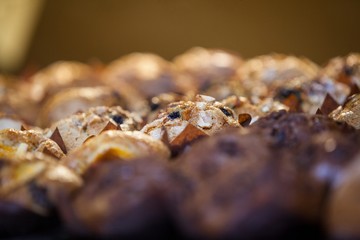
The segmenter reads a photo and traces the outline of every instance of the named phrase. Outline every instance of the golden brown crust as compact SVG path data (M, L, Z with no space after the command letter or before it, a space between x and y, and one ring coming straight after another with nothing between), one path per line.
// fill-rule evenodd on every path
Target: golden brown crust
M28 152L43 152L48 153L54 157L59 158L57 159L63 158L64 154L60 148L55 142L44 136L40 133L33 130L20 131L13 129L6 129L0 131L0 152L1 156L5 157L16 158Z
M232 94L236 91L230 81L234 76L238 67L243 63L242 58L238 55L229 51L218 49L207 49L199 47L195 47L178 56L174 60L174 64L181 77L181 84L186 91L194 91L194 92L212 96L219 100L224 98Z
M0 171L0 201L15 203L22 207L40 215L48 215L50 210L51 210L49 205L53 194L57 185L67 186L68 189L80 186L82 183L81 179L70 170L47 156L40 153L29 152L14 159L2 158L0 160L1 164ZM47 190L46 194L41 196L42 200L35 198L33 191L41 191L42 187ZM44 204L44 200L49 203Z
M65 88L73 87L78 86L93 86L100 85L100 82L96 78L94 71L91 67L83 63L71 61L60 61L54 63L43 69L33 76L30 80L30 84L24 84L25 92L29 92L29 98L33 101L38 103L42 101L46 98Z
M207 134L211 135L225 127L237 127L239 126L234 117L233 111L219 102L215 102L215 99L211 97L202 95L198 95L195 101L183 101L171 103L165 111L160 113L157 119L143 127L141 131L148 134L157 139L161 139L163 133L161 128L165 127L168 133L169 141L173 141L186 127L189 124L191 124Z
M80 175L84 173L90 166L103 159L106 160L107 155L110 154L125 160L129 160L138 157L154 155L158 155L163 158L167 159L170 154L168 149L162 142L151 137L139 131L126 131L111 130L103 132L99 135L92 138L87 141L81 146L70 153L67 157L62 160L63 164L73 170Z
M117 105L124 106L123 100L115 91L108 87L99 86L97 87L89 87L73 88L65 89L59 92L53 96L49 98L42 108L40 112L38 120L38 124L42 126L48 126L52 123L68 117L78 112L85 111L92 107L101 106L113 106Z
M360 94L355 94L343 105L345 106L341 106L336 109L329 114L330 117L337 121L341 121L345 122L354 127L357 129L360 129Z
M125 131L137 130L141 127L142 121L138 115L127 111L118 106L111 107L99 106L100 107L89 108L86 112L78 113L54 123L51 127L47 132L46 135L50 137L57 128L68 152L75 148L79 146L89 137L93 135L98 135L108 124L110 122L117 126L121 129Z

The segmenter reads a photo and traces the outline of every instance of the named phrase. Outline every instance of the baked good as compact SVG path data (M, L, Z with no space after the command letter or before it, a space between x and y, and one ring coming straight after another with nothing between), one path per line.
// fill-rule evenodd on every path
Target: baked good
M119 94L115 91L108 87L102 86L96 87L77 87L65 89L61 91L50 97L43 106L40 112L38 119L38 125L46 127L50 126L53 123L60 120L68 117L73 114L86 111L92 107L103 106L107 106L109 107L118 105L119 106L125 107L124 101Z
M128 131L108 130L88 140L81 146L73 150L67 157L62 160L62 163L67 166L75 172L80 175L84 174L89 167L104 159L106 160L109 155L114 156L120 159L127 160L144 156L152 156L150 155L158 156L165 159L169 157L170 154L168 148L160 141L152 138L144 133L137 131Z
M277 54L272 54L268 55L263 55L248 60L238 68L237 73L238 84L240 85L241 95L247 96L256 104L261 98L270 97L274 97L286 104L288 98L295 98L294 101L299 101L301 105L299 109L293 109L296 111L303 111L311 113L314 113L325 97L326 91L322 85L314 81L318 75L319 67L308 59L289 55Z
M147 103L147 100L162 93L175 92L180 92L182 91L177 84L177 74L172 65L172 64L159 56L149 53L134 53L122 57L110 63L105 69L102 75L104 82L115 90L119 92L120 95L124 97L127 106L129 110L138 112L141 116L145 116L150 110Z
M358 201L359 197L359 166L360 160L359 155L354 158L353 163L348 166L345 171L343 171L338 180L334 185L330 200L327 206L326 211L327 209L325 220L326 218L327 228L331 239L357 239L360 237L359 224L359 205Z
M53 123L51 127L44 132L46 136L50 137L56 134L61 135L57 140L58 144L63 146L65 152L68 152L84 143L89 137L95 136L105 130L114 129L129 131L140 129L142 122L141 118L137 114L131 113L118 106L111 107L100 106L91 108L86 111L75 114L67 118L62 119L57 122Z
M344 105L339 107L330 113L329 116L335 120L336 121L340 121L345 122L350 125L356 128L356 129L360 129L360 93L348 97L350 98L344 103Z
M70 190L81 185L81 179L71 171L45 155L40 153L29 152L25 154L19 155L15 158L0 157L0 212L1 216L0 225L0 237L6 237L15 235L19 236L31 233L37 230L41 230L57 223L54 217L53 193L58 185Z
M171 186L170 172L167 168L165 159L158 159L152 156L145 156L130 160L123 159L113 155L109 155L98 162L92 164L82 176L85 184L71 192L58 192L58 200L57 205L65 225L72 235L77 236L106 239L110 238L114 239L117 238L136 239L151 238L160 239L171 238L171 226L166 207L165 194Z
M321 239L325 237L323 229L323 206L327 202L329 195L328 189L337 181L343 170L351 161L358 151L360 140L359 132L345 124L339 124L324 116L310 116L298 113L287 113L283 111L260 119L251 126L244 129L229 129L195 143L190 150L184 153L176 159L174 168L179 173L177 188L169 194L174 195L174 214L183 231L191 238L222 239L236 239L240 238L253 239L291 239L295 238L306 239L310 238Z
M323 83L326 87L327 92L331 94L339 104L343 104L350 93L352 85L360 86L360 54L356 53L351 53L346 56L341 57L337 57L330 59L328 63L323 68L320 73L319 81Z
M306 58L277 54L264 55L244 61L235 53L218 49L193 48L169 62L154 54L137 53L124 56L102 69L75 62L59 62L41 70L29 79L14 84L0 76L0 129L0 167L0 237L13 237L24 238L27 233L31 239L48 238L107 238L226 239L327 239L360 238L357 203L359 147L360 142L359 117L358 54L335 58L322 69ZM33 235L37 230L47 236Z
M147 123L151 122L157 118L161 111L166 111L167 106L171 103L175 102L184 101L192 97L190 96L185 96L180 94L172 93L163 93L151 98L148 102L149 106L149 111L146 116L146 121Z
M58 159L62 158L65 155L56 142L46 137L40 132L33 130L29 130L21 131L13 129L5 129L0 131L0 153L1 157L14 158L23 155L28 152L40 152L49 155Z
M354 132L354 128L345 123L337 122L326 116L322 115L310 115L302 113L288 113L282 109L281 111L272 113L260 119L249 127L253 131L260 131L267 138L271 141L273 145L277 147L296 148L299 143L304 142L322 132L332 130L341 132L345 134L349 134Z
M86 86L94 86L101 85L97 78L94 70L89 66L83 63L72 61L59 61L52 64L41 70L29 79L29 84L23 84L23 90L27 90L23 92L29 93L29 98L36 103L40 103L41 102L48 97L65 88L73 87Z
M261 117L265 116L273 112L278 112L276 111L284 110L288 111L289 107L271 98L266 98L262 100L256 104L252 103L249 99L245 97L237 96L233 95L228 97L220 102L230 108L235 112L235 117L239 122L239 115L248 114L251 116L251 124L257 120ZM241 124L241 118L239 123Z
M190 49L184 53L174 58L174 64L180 74L181 79L181 83L186 90L211 96L218 100L220 100L237 92L232 84L231 80L235 75L237 68L244 62L238 54L228 51L220 49L207 49L199 47L195 47Z
M188 145L200 137L211 135L223 128L232 127L239 127L239 125L235 118L233 111L229 108L218 102L217 103L213 97L202 95L197 95L195 101L182 101L169 104L166 110L160 113L156 120L144 126L141 131L156 139L162 140L167 144L168 144L175 155L181 151Z

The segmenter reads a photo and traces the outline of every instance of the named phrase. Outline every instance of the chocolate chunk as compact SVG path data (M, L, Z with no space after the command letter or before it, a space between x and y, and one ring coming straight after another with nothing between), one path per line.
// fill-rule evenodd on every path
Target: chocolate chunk
M319 108L318 108L315 114L318 115L323 115L323 114Z
M64 142L62 138L58 128L56 128L52 134L50 138L52 140L56 142L60 148L64 153L65 154L67 154L67 150Z
M359 94L360 93L360 89L358 85L355 83L353 83L350 88L350 90L349 97L355 94Z
M338 107L339 107L339 105L330 94L327 94L323 102L321 107L320 108L321 112L325 114L326 115L330 114L330 113Z
M182 152L185 148L186 146L190 145L195 141L201 138L208 136L208 134L207 134L200 129L189 123L185 128L170 144L170 148L173 156L178 154Z

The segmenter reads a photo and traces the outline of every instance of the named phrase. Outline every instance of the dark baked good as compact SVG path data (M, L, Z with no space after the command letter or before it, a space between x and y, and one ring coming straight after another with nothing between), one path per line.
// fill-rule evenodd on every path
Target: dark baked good
M268 137L275 147L296 148L299 143L305 142L312 138L316 134L326 131L332 130L341 132L345 134L354 132L354 128L345 123L337 122L327 116L321 115L310 115L302 113L288 113L284 110L272 113L269 115L261 118L250 127L253 131L261 131L267 139Z
M165 164L165 160L155 158L149 156L128 161L109 154L107 157L91 166L83 175L84 185L72 192L58 192L58 206L66 227L70 230L72 234L90 237L100 237L106 239L111 237L115 239L122 238L136 239L151 238L157 238L170 237L167 234L171 232L164 194L171 187L170 175Z
M345 124L337 123L325 116L310 116L298 113L287 113L283 111L260 119L249 128L241 130L228 130L195 143L190 150L179 157L175 162L177 170L180 176L175 196L175 216L183 230L190 236L199 238L230 239L237 239L241 237L247 239L307 239L311 238L318 239L324 238L323 220L324 208L329 196L329 188L337 181L343 170L352 160L353 156L357 153L360 142L360 135L356 130Z
M359 202L360 178L359 167L360 161L360 154L354 158L354 162L346 168L347 169L343 172L334 186L329 203L327 207L326 218L327 226L331 239L347 240L358 239L360 238L360 232L359 228L360 216Z
M242 134L233 130L205 139L195 144L189 152L183 154L176 162L179 173L178 187L172 195L174 204L175 216L181 228L187 236L198 239L283 239L287 237L294 239L306 236L319 237L322 233L316 230L315 223L304 216L303 209L310 213L313 208L314 202L318 204L323 193L316 183L304 176L301 170L296 168L294 163L289 163L292 169L276 159L277 155L271 152L267 144L260 135L248 134Z

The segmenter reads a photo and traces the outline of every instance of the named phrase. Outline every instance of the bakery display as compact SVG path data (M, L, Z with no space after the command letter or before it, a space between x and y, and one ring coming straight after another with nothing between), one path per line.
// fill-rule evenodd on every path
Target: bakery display
M84 63L65 61L54 63L27 78L0 76L0 238L31 239L311 239L360 239L359 211L358 207L360 139L360 105L359 54L355 53L331 59L323 68L304 57L280 54L271 54L245 59L230 50L197 48L191 49L169 61L151 53L135 53L124 56L98 69Z

